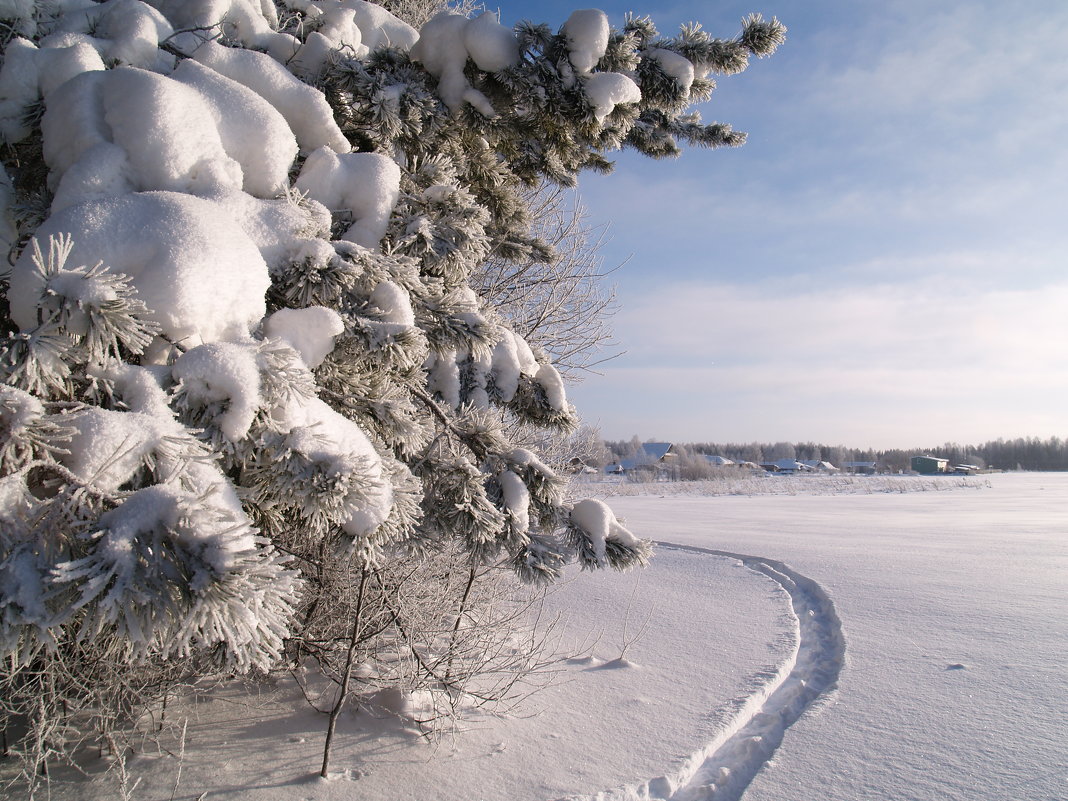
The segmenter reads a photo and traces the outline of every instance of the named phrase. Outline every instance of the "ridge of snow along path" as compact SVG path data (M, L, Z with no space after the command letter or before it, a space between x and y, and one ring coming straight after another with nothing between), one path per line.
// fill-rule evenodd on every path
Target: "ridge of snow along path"
M746 699L733 718L713 741L687 759L681 770L673 776L661 776L644 783L594 795L586 799L575 797L572 801L644 801L648 799L665 799L669 801L737 801L764 764L769 761L782 741L785 732L817 699L834 689L845 658L845 637L833 601L818 583L777 560L714 549L657 541L657 547L714 555L736 560L749 569L769 577L789 594L796 627L795 647L770 680Z

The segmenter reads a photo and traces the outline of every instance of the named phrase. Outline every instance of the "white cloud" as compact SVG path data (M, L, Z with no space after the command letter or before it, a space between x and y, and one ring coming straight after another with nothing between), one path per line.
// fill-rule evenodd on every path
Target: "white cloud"
M1068 64L1056 55L1063 49L1063 33L1068 14L1062 3L1025 3L1012 10L1007 2L983 4L969 1L932 8L929 2L915 3L902 19L880 18L878 11L873 11L867 36L861 40L845 66L836 63L834 52L828 54L823 82L829 102L840 102L844 114L868 108L890 115L921 113L938 116L951 115L962 107L972 107L1009 91L1017 102L1027 104L1040 94L1064 95ZM1056 114L1064 113L1059 109L1049 109Z
M890 364L973 364L1036 359L1065 363L1064 341L1068 341L1068 283L1028 290L971 288L965 277L933 278L905 283L882 284L825 289L799 287L787 280L753 286L691 283L668 286L626 303L615 324L621 336L630 339L630 331L640 332L631 350L636 354L675 361L699 352L730 360L821 361L830 353L852 362L877 358Z
M724 285L672 285L626 307L615 328L629 355L575 392L582 412L610 437L656 436L682 440L822 440L860 446L905 446L949 440L978 441L996 437L1063 433L1063 409L1068 407L1068 315L1068 283L1030 290L971 289L960 283L932 280L899 286L796 291L782 285L761 289Z
M798 270L832 272L853 269L853 263L885 259L897 263L970 260L975 268L988 269L988 280L1010 281L1022 275L1023 265L1052 275L1054 256L1068 247L1068 235L1060 219L1068 202L1068 151L1036 152L1032 161L1021 167L979 159L954 166L942 164L919 177L906 174L954 157L918 150L907 164L876 162L866 166L816 169L791 173L790 158L782 156L783 176L757 181L732 173L719 177L712 160L724 154L687 153L679 163L640 165L631 164L610 178L583 182L582 196L597 221L610 221L611 253L616 261L635 256L626 278L663 273L714 275L723 278Z

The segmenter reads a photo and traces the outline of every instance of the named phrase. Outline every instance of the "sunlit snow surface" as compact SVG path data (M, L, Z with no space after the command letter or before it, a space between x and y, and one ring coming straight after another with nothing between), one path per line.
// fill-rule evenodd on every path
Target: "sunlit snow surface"
M807 715L789 731L779 752L745 792L746 801L786 801L807 799L1065 799L1068 792L1068 475L1058 474L988 475L990 487L972 491L825 497L617 498L612 505L633 529L677 542L770 555L820 582L834 600L846 633L849 658L833 701L817 714Z
M737 720L798 646L790 595L772 579L731 559L695 549L717 550L757 556L810 580L832 601L844 633L846 659L835 688L806 709L744 791L744 801L895 799L1022 799L1050 801L1067 797L1065 726L1068 686L1068 474L1009 474L945 480L951 491L838 495L799 494L693 497L654 485L650 495L612 498L612 507L632 531L696 550L661 546L649 569L628 575L584 574L552 596L552 607L569 610L564 645L586 646L589 658L567 661L554 684L529 700L525 715L473 719L465 730L428 744L397 723L351 715L342 725L328 782L315 779L325 719L301 708L285 684L252 696L228 689L224 699L200 703L189 723L187 751L177 798L246 799L436 799L522 801L639 797L650 792L692 799L738 797L699 787L676 788L668 781ZM129 767L144 777L137 798L171 798L175 761L141 755ZM53 787L53 798L111 798L116 785L105 782Z

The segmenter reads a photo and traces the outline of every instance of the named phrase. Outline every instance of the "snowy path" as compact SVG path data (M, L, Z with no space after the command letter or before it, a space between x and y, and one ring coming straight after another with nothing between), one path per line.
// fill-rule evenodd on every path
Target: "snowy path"
M590 797L589 801L644 801L648 799L667 799L671 801L737 801L763 765L769 761L782 741L785 732L818 697L835 688L844 661L845 639L833 602L819 584L776 560L713 549L658 541L658 547L713 555L737 560L746 567L769 577L789 594L796 623L796 646L771 679L748 698L716 738L689 758L678 773Z

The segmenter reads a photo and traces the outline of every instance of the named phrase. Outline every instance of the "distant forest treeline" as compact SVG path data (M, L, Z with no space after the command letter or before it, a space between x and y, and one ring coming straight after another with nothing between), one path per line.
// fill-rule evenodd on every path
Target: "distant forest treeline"
M735 461L768 462L780 459L823 460L840 467L845 462L877 461L879 471L909 470L911 457L915 455L930 455L948 459L953 464L969 464L985 467L1009 470L1017 469L1043 471L1068 470L1068 440L1053 436L1047 439L1030 438L1000 439L979 445L964 445L953 443L918 448L881 450L859 449L810 442L744 443L674 443L674 449L681 456L705 454L722 456ZM628 441L606 441L605 445L615 459L632 457L640 447L640 441L636 437Z

